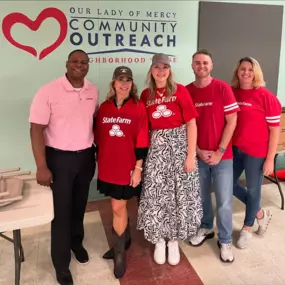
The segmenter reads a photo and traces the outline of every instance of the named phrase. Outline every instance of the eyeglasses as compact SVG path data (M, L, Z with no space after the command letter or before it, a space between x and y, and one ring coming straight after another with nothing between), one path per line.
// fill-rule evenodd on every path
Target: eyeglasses
M89 63L89 61L81 60L83 61L73 60L71 61L67 61L72 64L77 64L88 65Z

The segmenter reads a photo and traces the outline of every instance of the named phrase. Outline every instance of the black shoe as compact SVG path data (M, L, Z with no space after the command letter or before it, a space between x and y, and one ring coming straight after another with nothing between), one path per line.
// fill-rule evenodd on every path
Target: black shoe
M89 258L88 253L82 245L81 247L74 249L72 249L72 251L74 255L76 261L80 264L85 264L89 263Z
M59 284L60 285L74 285L73 280L70 270L64 270L66 271L62 271L56 272L56 277Z

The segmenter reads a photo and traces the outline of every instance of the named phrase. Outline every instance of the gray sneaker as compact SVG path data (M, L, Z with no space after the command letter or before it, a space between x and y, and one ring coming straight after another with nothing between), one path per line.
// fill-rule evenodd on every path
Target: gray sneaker
M252 237L252 233L246 229L244 228L240 231L240 235L237 242L237 247L241 249L244 249L248 247L251 241Z
M270 210L269 209L263 210L265 209L262 209L263 213L263 217L261 219L257 219L258 226L259 226L257 231L256 234L263 236L265 233L272 217L272 214Z
M220 243L218 240L217 244L220 249L220 258L222 262L228 263L232 263L234 260L234 255L232 250L232 246L230 242L230 244L226 244Z
M197 233L197 234L191 237L189 241L189 244L195 247L199 247L200 246L208 239L209 239L213 238L215 234L213 229L210 229L200 228Z

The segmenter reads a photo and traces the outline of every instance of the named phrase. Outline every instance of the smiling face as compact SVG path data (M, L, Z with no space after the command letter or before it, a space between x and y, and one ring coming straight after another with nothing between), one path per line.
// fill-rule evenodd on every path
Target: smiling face
M196 54L193 59L192 62L192 68L194 73L197 78L205 78L209 76L211 71L213 68L213 63L211 57L207 55L203 54Z
M245 86L250 87L253 85L254 77L254 70L251 62L247 61L243 61L240 65L237 71L237 76L239 80L239 83L241 87Z
M151 73L157 85L165 85L170 74L170 66L166 64L160 63L153 65L151 69Z
M68 77L71 79L76 81L83 80L87 73L88 73L89 67L89 60L88 56L84 53L79 51L77 51L72 54L71 55L66 63L67 73Z
M132 80L132 79L126 76L120 76L115 80L113 85L117 95L120 96L126 97L130 94L132 86L133 81Z

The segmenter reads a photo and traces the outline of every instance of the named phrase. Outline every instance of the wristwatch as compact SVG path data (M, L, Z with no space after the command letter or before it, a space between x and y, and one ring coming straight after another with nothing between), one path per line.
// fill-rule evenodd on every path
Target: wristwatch
M218 150L219 151L224 154L226 150L225 148L219 147Z

